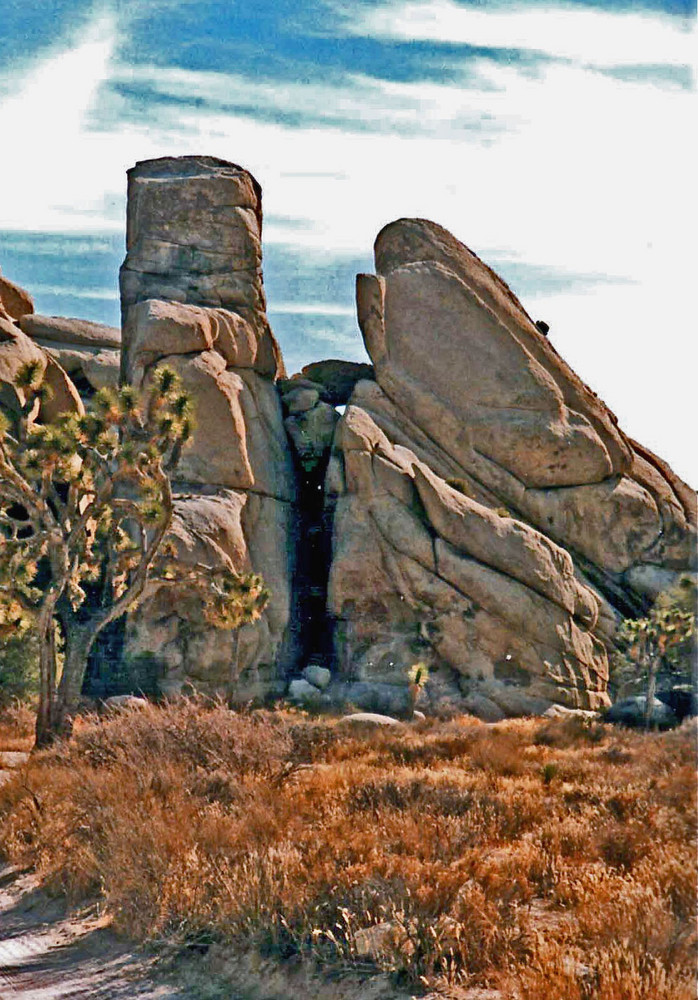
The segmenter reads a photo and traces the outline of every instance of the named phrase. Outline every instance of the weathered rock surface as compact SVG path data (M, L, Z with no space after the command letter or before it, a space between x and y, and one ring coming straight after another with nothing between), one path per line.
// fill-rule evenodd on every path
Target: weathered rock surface
M121 331L111 326L81 319L63 317L35 315L25 315L20 320L20 326L23 332L40 343L44 341L57 344L96 348L100 350L121 348Z
M0 406L12 417L18 417L25 400L24 394L14 383L23 365L29 362L36 362L40 365L44 382L50 390L49 396L34 408L33 418L49 423L62 413L84 413L84 408L78 392L62 367L28 337L11 321L0 318Z
M45 358L42 351L35 345L8 319L0 318L0 404L12 419L18 417L26 400L22 390L15 386L15 381L23 364L32 361L37 361L44 366ZM38 415L38 405L36 409Z
M356 383L362 380L370 380L374 378L373 366L367 364L335 359L329 359L312 363L303 367L299 376L293 376L297 379L308 380L320 386L323 400L334 406L347 404L349 400Z
M344 676L360 681L406 687L408 667L423 660L433 668L426 692L438 703L477 691L501 707L505 714L527 714L545 709L553 700L591 709L608 703L605 692L608 673L606 649L595 631L600 605L593 590L576 576L570 555L540 532L518 520L504 516L450 487L403 446L394 447L366 412L350 404L339 425L335 446L342 465L343 483L335 506L334 547L327 604L336 622L337 654Z
M34 312L34 304L31 295L24 289L6 277L0 275L0 316L7 319L17 320L26 315Z
M179 560L185 565L202 564L244 572L252 570L262 575L273 596L262 620L234 632L213 628L204 621L198 600L184 589L168 588L158 589L129 620L126 640L130 656L153 652L164 671L164 688L169 694L191 682L203 690L223 692L243 701L265 697L274 688L277 677L277 662L285 662L289 655L287 633L290 614L289 564L293 562L294 513L290 504L247 492L211 489L209 493L178 497L172 532Z
M356 289L359 320L376 378L357 382L337 433L325 487L335 514L328 611L336 620L336 648L341 671L368 684L405 683L407 668L419 659L430 663L432 700L479 709L484 716L538 713L553 701L591 710L607 705L607 655L619 616L637 612L695 559L695 495L657 458L622 434L612 413L571 371L504 283L470 251L439 226L422 220L401 220L386 227L376 240L376 275L359 275Z
M284 374L281 356L267 320L261 270L261 191L251 175L237 166L210 157L184 157L141 162L129 172L127 255L121 270L123 329L122 376L136 385L146 383L155 367L163 363L177 371L196 404L196 429L175 473L176 517L173 532L181 560L260 573L273 596L261 621L232 634L206 625L192 595L162 590L155 593L130 620L128 646L131 652L154 651L166 672L165 685L168 690L191 681L205 690L221 690L243 700L266 696L287 672L295 657L291 615L296 536L296 482L275 379Z

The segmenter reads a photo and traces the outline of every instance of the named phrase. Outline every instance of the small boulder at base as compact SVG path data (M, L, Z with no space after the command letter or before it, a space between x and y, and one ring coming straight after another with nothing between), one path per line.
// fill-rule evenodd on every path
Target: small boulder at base
M698 716L698 693L692 684L676 684L670 688L657 691L656 698L671 709L680 723L686 718Z
M126 710L141 710L148 707L149 701L145 698L129 694L111 696L105 699L104 704L106 710L112 712Z
M600 718L600 713L594 711L579 709L575 709L559 704L554 703L543 714L543 718L552 719L566 719L575 718L587 721L592 721Z
M344 725L360 727L395 728L404 729L406 724L396 718L376 713L362 712L360 713L353 713L343 717L338 721L338 725Z
M494 723L501 721L506 715L502 708L489 698L482 694L477 692L473 692L464 698L462 705L463 709L468 713L485 722Z
M303 670L303 678L315 687L323 691L328 687L331 681L331 671L328 669L317 664L310 664Z
M646 723L646 709L647 701L646 696L641 695L624 699L612 705L605 716L605 721L622 725L632 728L644 728ZM678 720L671 708L656 697L653 702L650 723L651 728L669 729L678 724Z
M298 678L291 681L289 685L288 696L290 700L297 704L308 707L313 707L328 703L329 699L320 689L303 678Z

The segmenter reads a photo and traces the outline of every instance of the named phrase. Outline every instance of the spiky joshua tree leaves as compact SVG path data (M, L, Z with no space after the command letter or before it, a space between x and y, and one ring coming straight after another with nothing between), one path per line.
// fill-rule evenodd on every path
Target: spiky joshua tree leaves
M680 675L687 671L689 681L695 655L696 619L695 615L697 586L696 578L690 574L684 574L675 586L660 594L646 617L638 619L627 619L622 622L618 634L618 640L627 658L637 669L640 675L646 682L645 728L650 729L658 673L661 669Z
M36 729L37 747L70 734L91 648L102 629L141 602L149 585L189 587L200 595L205 617L219 627L234 628L258 618L269 598L260 577L199 565L181 566L167 537L174 507L170 476L192 431L191 402L171 368L156 369L146 389L99 390L85 415L64 414L51 424L41 425L34 420L45 394L40 364L25 363L15 382L21 407L13 422L0 415L0 606L19 608L32 619L40 643L40 695ZM57 637L63 643L62 670L57 669Z

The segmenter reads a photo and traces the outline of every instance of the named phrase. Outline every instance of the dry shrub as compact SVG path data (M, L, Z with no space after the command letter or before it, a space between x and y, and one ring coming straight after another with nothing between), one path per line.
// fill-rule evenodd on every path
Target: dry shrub
M377 730L370 734L369 739L377 752L376 760L382 759L387 763L391 762L405 767L437 767L467 758L474 744L487 733L487 729L481 721L471 716L465 716L458 719L451 719L440 724L428 721L413 729L397 733L393 730Z
M274 956L312 955L325 966L366 961L357 951L357 935L369 927L384 928L386 945L373 961L413 985L497 986L523 1000L683 1000L695 969L695 751L693 731L686 727L669 734L617 734L602 726L598 739L583 728L576 737L568 720L554 729L526 719L489 728L468 718L394 732L346 733L329 719L310 720L297 713L232 713L221 704L185 703L81 720L72 742L33 756L26 768L0 789L0 843L6 859L37 868L47 881L75 899L98 893L125 934L205 947L212 942L245 943Z
M652 851L653 843L651 832L646 826L636 821L623 823L617 822L608 824L598 837L598 847L600 855L609 866L625 871L629 871Z
M83 762L95 767L110 767L117 763L137 767L162 759L190 770L200 768L208 771L223 768L242 776L256 775L272 780L293 758L293 742L288 721L272 712L234 713L221 702L187 700L163 706L150 705L144 709L120 711L100 724L94 717L84 717L72 741L55 749L50 758L67 766Z
M636 954L615 942L602 951L584 952L551 942L545 942L539 949L533 960L509 981L518 1000L617 1000L695 1000L695 984L684 970L668 969L652 956Z
M25 752L29 751L33 744L35 717L34 713L26 702L15 700L7 704L0 706L0 751Z
M488 730L473 741L469 752L472 765L477 768L496 775L511 776L522 775L527 769L527 764L523 754L526 743L517 732Z
M597 744L607 736L610 728L591 719L577 716L564 717L548 720L536 730L532 741L537 745L566 749L572 747L578 747L581 743Z

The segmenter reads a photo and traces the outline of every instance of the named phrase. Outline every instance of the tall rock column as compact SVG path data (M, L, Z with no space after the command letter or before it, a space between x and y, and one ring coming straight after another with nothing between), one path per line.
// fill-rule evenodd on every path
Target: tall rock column
M165 363L179 374L196 407L196 429L175 473L176 515L172 532L181 559L260 573L273 595L262 621L232 633L206 626L196 602L187 594L156 590L128 623L127 652L152 652L162 665L165 689L175 689L188 679L204 690L225 692L244 700L269 694L293 664L295 643L290 626L295 544L295 480L275 380L284 373L280 351L269 326L262 280L261 241L261 190L253 176L239 166L211 157L180 157L139 162L128 174L127 255L120 273L123 333L122 380L138 385L146 384L156 366Z

